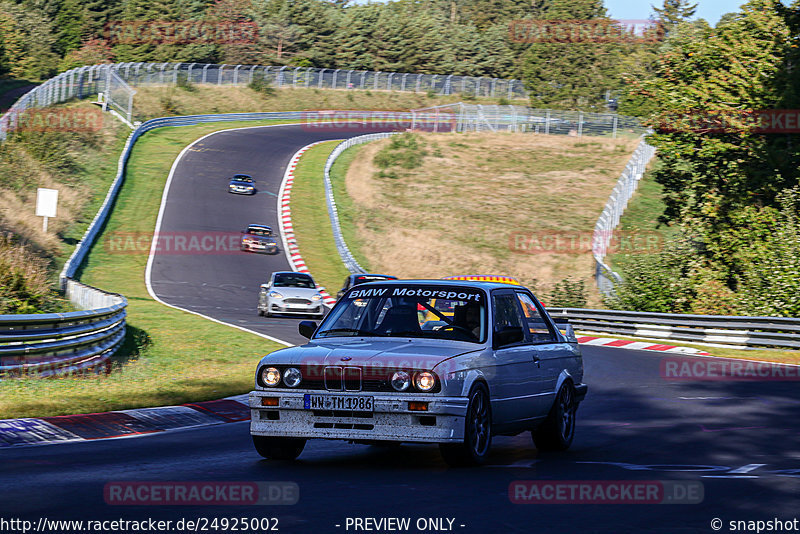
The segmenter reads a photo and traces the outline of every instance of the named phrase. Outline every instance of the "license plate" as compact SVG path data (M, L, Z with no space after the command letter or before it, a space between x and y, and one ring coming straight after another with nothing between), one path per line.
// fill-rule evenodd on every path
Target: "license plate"
M374 397L370 396L354 395L322 395L304 394L304 408L315 410L333 410L356 411L366 411L370 412L374 411Z

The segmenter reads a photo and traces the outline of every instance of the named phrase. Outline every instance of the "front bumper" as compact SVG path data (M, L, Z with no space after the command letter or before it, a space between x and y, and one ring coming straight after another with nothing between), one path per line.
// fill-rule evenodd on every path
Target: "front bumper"
M267 306L267 312L275 314L300 315L309 315L324 316L325 312L325 307L322 300L313 302L310 304L297 304L287 305L283 302L275 299L269 299Z
M312 390L282 391L258 390L250 393L249 404L251 411L251 434L261 436L328 439L355 441L396 441L426 443L451 443L464 442L464 420L468 401L467 397L444 397L417 395L400 395L372 392L360 392L352 394L374 396L374 411L370 413L304 409L304 395L348 395L346 393ZM428 402L428 410L423 412L407 410L409 401L419 401ZM262 406L262 397L279 397L278 407Z
M273 253L277 252L277 245L268 245L258 244L242 243L241 246L242 251L254 252L261 253Z
M229 193L247 195L254 195L255 193L255 189L251 189L247 190L248 189L229 188L228 191Z

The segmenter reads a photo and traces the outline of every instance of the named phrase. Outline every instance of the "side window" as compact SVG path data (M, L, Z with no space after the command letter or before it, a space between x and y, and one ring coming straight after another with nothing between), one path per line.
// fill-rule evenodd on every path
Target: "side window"
M493 328L495 332L495 341L500 346L511 345L517 343L524 342L525 338L525 330L522 319L520 315L516 297L511 293L493 294L494 320ZM516 329L516 333L508 331Z
M517 292L516 294L522 307L525 318L532 342L536 343L551 342L555 342L555 336L553 332L546 321L542 316L530 296L525 293Z

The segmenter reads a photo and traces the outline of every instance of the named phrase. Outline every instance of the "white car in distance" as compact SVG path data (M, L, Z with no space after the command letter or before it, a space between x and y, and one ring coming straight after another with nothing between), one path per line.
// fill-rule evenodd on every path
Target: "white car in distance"
M326 310L321 294L312 277L305 273L288 271L272 272L269 282L261 285L257 309L259 315L269 317L275 315L300 315L321 318L325 316Z

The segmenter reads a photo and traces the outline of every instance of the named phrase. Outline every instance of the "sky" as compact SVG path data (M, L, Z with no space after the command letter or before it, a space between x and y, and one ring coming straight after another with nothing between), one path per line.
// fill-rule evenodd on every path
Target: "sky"
M611 18L618 19L647 19L653 12L651 5L663 6L663 0L603 0ZM729 12L736 12L746 0L693 0L699 5L694 18L703 18L712 26L716 25L722 15ZM371 0L354 0L355 3L365 3ZM790 0L782 0L784 4L789 4Z
M611 18L618 19L646 19L654 13L651 6L655 5L659 7L663 6L663 0L603 0ZM704 18L711 26L715 25L723 14L737 11L746 0L695 0L698 5L694 18Z

